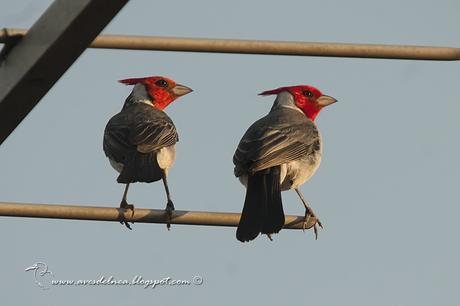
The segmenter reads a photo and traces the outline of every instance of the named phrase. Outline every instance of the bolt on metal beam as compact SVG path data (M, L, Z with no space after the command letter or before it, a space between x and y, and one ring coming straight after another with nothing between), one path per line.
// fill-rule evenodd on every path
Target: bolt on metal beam
M122 218L128 222L143 223L156 223L167 224L169 220L165 210L135 208L134 213L130 210L108 207L80 206L39 204L12 203L10 202L0 202L0 216L39 218L66 219L102 221L114 221L119 222ZM215 226L235 227L239 225L240 213L211 212L203 211L189 211L175 210L172 214L171 224ZM304 217L289 215L285 217L285 229L302 229ZM316 222L316 218L311 218L308 222L306 228L312 228Z
M424 60L438 60L445 61L460 60L460 48L422 46L400 45L359 44L337 43L297 42L255 40L213 39L143 36L104 35L99 35L89 47L94 48L166 51L225 53L250 54L281 55L335 57L370 58ZM28 31L24 29L7 29L9 35L23 35ZM6 40L6 36L0 36L0 43Z

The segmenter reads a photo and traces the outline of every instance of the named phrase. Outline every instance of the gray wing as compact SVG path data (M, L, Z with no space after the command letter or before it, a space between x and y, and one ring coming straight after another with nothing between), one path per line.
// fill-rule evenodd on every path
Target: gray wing
M128 138L130 143L137 146L137 150L142 153L147 153L161 149L161 148L173 145L178 141L178 135L175 127L171 119L162 111L151 108L150 112L137 114L134 119L135 124L131 128Z
M105 129L103 146L106 156L115 161L123 163L126 157L133 152L148 153L158 150L164 147L174 145L178 140L178 135L172 120L163 112L146 105L134 105L119 113L110 119Z
M247 131L241 140L235 153L233 159L235 166L235 175L239 176L246 172L252 173L275 166L283 164L291 161L310 156L320 148L320 142L318 130L313 122L297 111L288 109L282 109L270 113L266 116L255 122Z

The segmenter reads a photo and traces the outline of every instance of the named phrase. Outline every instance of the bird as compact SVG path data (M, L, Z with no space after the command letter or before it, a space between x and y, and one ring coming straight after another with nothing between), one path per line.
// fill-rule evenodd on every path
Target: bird
M272 241L271 235L280 231L285 224L285 217L282 202L281 192L292 189L297 193L305 209L305 216L303 224L304 231L310 218L315 218L314 231L316 240L318 235L317 225L323 228L321 223L303 196L299 188L304 183L310 179L319 167L322 153L322 140L315 119L318 114L323 108L336 102L335 98L324 94L314 86L306 85L295 85L264 91L259 96L277 95L269 113L252 124L245 133L239 143L233 157L234 169L234 174L246 188L246 193L242 212L236 233L236 238L242 242L247 242L256 238L260 233L265 234Z
M120 205L120 209L131 210L134 216L134 205L128 204L127 197L128 190L131 183L140 182L149 183L162 180L164 185L167 201L165 210L168 216L167 228L170 229L170 223L172 216L172 212L175 208L171 198L167 179L169 170L172 166L176 157L175 145L179 138L174 123L164 111L166 107L178 98L194 91L185 85L177 84L174 80L161 76L148 76L150 77L132 78L119 80L120 83L127 85L134 85L132 91L126 99L120 112L112 117L105 127L103 139L103 149L111 165L119 174L116 182L126 184ZM131 230L131 227L122 215L119 221Z

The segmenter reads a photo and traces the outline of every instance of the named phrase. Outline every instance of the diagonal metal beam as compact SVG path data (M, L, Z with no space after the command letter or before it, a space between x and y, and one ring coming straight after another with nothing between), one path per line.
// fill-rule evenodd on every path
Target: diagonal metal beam
M100 32L124 6L129 0L56 0L51 5L30 29L28 33L14 46L9 50L5 60L0 63L0 145L4 141L55 83L89 45Z

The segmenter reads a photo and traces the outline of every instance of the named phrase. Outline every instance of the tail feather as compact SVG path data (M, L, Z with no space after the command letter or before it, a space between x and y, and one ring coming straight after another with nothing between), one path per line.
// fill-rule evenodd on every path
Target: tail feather
M281 192L280 183L280 167L271 167L271 175L266 175L267 197L267 210L268 208L267 218L265 222L261 232L264 234L268 234L277 233L281 230L284 225L285 221L285 217L282 204Z
M257 173L252 176L248 176L247 190L243 209L236 234L238 240L243 242L252 240L256 238L262 230L264 221L266 217L267 210L265 206L266 204L265 179L264 175Z
M284 214L282 205L280 183L280 167L276 166L269 169L257 172L253 175L248 176L247 190L244 205L236 235L238 240L243 242L255 239L260 233L269 234L276 233L280 231L284 224Z
M123 183L144 182L148 183L160 180L163 175L163 171L159 166L157 161L155 152L147 153L146 154L137 152L132 152L125 160L123 168L116 182Z

